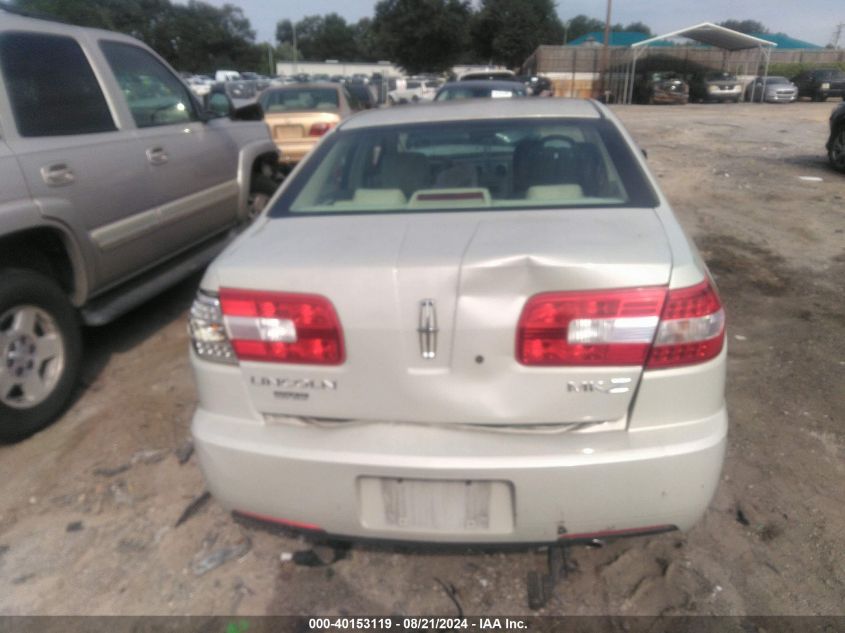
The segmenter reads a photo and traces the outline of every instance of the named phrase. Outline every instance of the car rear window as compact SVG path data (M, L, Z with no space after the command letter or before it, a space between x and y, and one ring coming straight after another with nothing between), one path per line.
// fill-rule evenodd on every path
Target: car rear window
M526 96L525 88L514 82L512 86L499 86L495 87L483 86L475 86L469 82L464 83L466 84L445 87L436 96L436 101L447 101L477 98L508 98Z
M294 88L267 92L262 95L260 102L265 113L305 111L330 111L339 109L339 100L337 90L332 88Z
M656 198L631 150L613 123L603 119L569 119L479 121L377 127L334 132L317 150L277 202L270 214L276 216L313 214L430 212L449 210L516 209L599 206L656 206Z

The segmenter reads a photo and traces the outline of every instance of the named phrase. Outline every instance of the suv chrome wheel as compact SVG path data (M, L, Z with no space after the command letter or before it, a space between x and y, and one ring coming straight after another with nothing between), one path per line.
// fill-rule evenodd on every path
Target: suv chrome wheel
M0 353L2 360L0 371L0 402L10 407L20 409L33 407L43 402L54 390L62 374L65 360L65 344L55 320L46 311L31 305L19 305L8 310L0 316Z

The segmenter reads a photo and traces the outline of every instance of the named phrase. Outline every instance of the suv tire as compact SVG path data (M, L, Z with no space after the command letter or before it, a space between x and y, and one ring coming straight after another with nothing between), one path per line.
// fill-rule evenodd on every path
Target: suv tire
M828 145L828 156L831 166L838 171L845 172L845 123L841 122L832 130Z
M247 222L251 222L262 213L268 202L275 192L278 186L276 182L269 176L262 174L255 174L252 179L247 204Z
M73 393L81 362L81 335L75 310L61 289L46 276L27 270L9 268L0 270L0 371L0 442L13 442L22 440L50 424L64 409Z

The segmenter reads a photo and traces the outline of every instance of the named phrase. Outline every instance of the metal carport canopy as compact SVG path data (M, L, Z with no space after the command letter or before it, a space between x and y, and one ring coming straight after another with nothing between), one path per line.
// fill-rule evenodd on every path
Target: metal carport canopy
M758 48L765 56L764 92L766 82L771 48L777 46L775 43L708 22L704 22L699 24L637 42L631 45L633 54L629 72L630 76L626 78L625 103L631 103L635 76L636 62L641 52L651 43L676 37L685 37L702 43L729 51L733 51Z
M642 47L654 42L675 37L685 37L705 44L732 51L768 46L773 47L777 45L772 42L714 24L707 22L699 24L648 39L632 44L632 48Z

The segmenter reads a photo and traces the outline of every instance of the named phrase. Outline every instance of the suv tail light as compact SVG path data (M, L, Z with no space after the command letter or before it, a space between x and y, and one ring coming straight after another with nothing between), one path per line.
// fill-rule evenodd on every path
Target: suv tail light
M578 366L645 365L650 368L664 368L706 361L718 355L722 348L724 339L724 312L713 288L706 281L695 286L676 290L654 287L609 290L544 293L530 298L524 307L517 329L516 355L519 363L530 366Z
M340 323L331 302L319 295L242 290L223 288L220 292L220 301L225 327L233 349L238 359L269 362L335 365L341 364L344 360L344 347Z
M333 123L323 122L318 122L311 125L309 131L309 136L316 137L322 136L330 130L334 125Z

